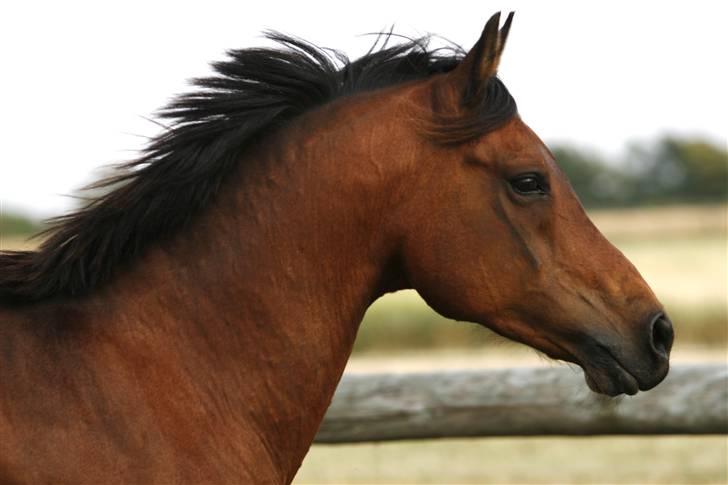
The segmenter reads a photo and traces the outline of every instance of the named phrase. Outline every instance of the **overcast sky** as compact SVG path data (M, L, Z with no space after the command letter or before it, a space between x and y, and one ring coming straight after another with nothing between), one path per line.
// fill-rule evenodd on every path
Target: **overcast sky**
M339 48L354 57L364 52L372 40L358 35L395 26L397 32L413 35L435 32L469 48L476 41L487 18L496 10L517 11L500 73L519 104L521 116L546 141L567 141L612 155L619 154L629 141L650 139L661 134L700 135L725 145L728 127L727 1L613 1L596 3L579 1L489 2L368 0L364 2L276 1L128 1L120 2L4 2L0 9L0 137L0 202L3 208L19 209L37 216L57 215L74 206L64 195L93 179L95 168L132 157L143 141L137 135L153 135L158 128L144 119L176 93L184 91L187 79L209 72L207 62L222 58L225 49L261 45L260 31L270 28L302 37L322 45Z

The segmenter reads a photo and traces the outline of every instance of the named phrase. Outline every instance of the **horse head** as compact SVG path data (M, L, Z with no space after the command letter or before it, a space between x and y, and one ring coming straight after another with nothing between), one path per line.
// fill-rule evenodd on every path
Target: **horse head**
M592 390L610 395L631 394L654 387L667 375L673 335L671 323L653 292L627 258L607 240L591 222L550 150L520 118L503 85L495 76L512 19L511 13L500 30L498 13L488 21L482 35L460 65L427 85L432 111L423 139L431 140L418 156L412 195L403 206L400 220L407 221L401 256L408 283L438 312L453 319L477 322L509 338L526 344L549 356L578 364L585 370L587 382ZM480 134L477 127L491 123L486 133Z

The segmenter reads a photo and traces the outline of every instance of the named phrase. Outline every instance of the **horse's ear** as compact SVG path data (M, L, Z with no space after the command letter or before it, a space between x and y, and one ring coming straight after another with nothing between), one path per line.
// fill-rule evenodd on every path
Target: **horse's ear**
M486 24L479 40L467 54L461 63L451 74L458 84L463 95L463 99L467 104L480 98L489 79L496 74L502 52L504 48L514 14L514 12L509 13L502 28L499 29L501 15L499 11L491 17Z

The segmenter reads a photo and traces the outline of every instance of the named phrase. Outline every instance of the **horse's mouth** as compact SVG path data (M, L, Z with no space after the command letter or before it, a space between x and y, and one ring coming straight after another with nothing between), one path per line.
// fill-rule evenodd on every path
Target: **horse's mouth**
M661 379L651 383L643 382L612 352L608 346L602 344L595 340L590 347L588 352L579 359L579 364L584 370L586 383L592 391L611 396L616 396L622 394L633 395L642 390L647 390L655 386Z
M606 366L602 363L599 367L584 366L585 379L587 384L592 391L610 396L616 396L621 394L634 395L640 390L640 386L636 378L625 369L615 360L613 360L613 365Z
M669 372L669 360L666 358L655 365L643 356L632 355L626 356L616 353L607 346L595 341L588 347L588 351L581 353L581 359L575 359L584 371L586 382L592 391L611 396L616 396L622 394L633 395L640 391L650 390L662 382Z
M574 347L570 349L551 340L548 341L557 349L559 353L546 354L553 358L560 359L577 364L583 369L587 385L594 392L614 397L621 394L634 395L639 391L649 389L655 386L639 382L637 377L626 368L607 346L594 339L589 339L587 344L580 347Z

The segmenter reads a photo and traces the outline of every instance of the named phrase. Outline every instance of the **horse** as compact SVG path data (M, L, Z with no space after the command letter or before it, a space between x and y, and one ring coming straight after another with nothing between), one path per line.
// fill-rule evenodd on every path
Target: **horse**
M83 207L54 221L37 250L0 252L0 480L4 483L290 483L309 449L349 357L363 313L382 294L414 288L434 310L449 318L480 324L549 356L582 366L590 389L611 396L649 390L667 375L674 329L663 308L637 270L593 225L547 147L520 117L514 100L496 73L514 14L501 23L500 13L491 16L472 50L432 48L428 37L388 43L390 36L357 61L294 37L268 32L276 47L232 50L210 76L195 80L196 89L177 97L158 114L168 125L135 159L95 186L103 191Z

